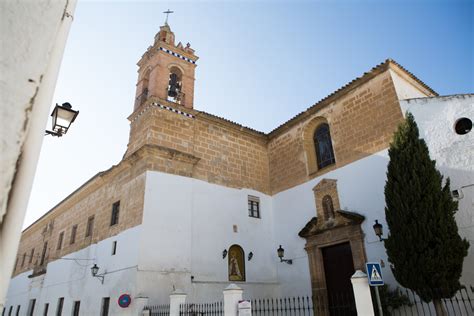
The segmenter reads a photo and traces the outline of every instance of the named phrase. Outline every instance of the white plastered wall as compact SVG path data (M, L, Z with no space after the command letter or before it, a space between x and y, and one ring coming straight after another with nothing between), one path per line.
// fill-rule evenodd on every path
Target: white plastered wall
M0 259L0 308L3 307L6 292L12 272L24 218L38 159L48 115L50 111L52 98L64 49L70 26L72 22L76 0L40 1L17 1L7 0L0 3L0 19L2 34L1 40L0 85L0 125L3 131L0 135L0 152L2 153L0 163Z
M474 95L459 95L429 98L411 99L401 101L402 110L411 112L414 116L420 131L420 137L424 138L429 148L431 158L436 160L436 166L443 175L451 179L451 191L466 185L474 184L474 130L465 135L457 135L454 130L454 124L459 118L466 117L474 121ZM459 234L471 243L467 256L464 261L464 267L461 281L470 285L474 284L474 186L462 189L464 196L459 202L456 217L459 229Z
M35 315L42 315L46 303L49 303L49 315L55 315L59 297L64 297L63 315L68 315L72 313L74 301L80 300L80 315L99 315L103 297L110 297L109 315L138 315L136 300L140 295L136 288L137 265L138 251L137 245L141 231L140 225L124 231L117 235L65 256L61 259L51 261L47 266L47 273L34 278L28 278L32 271L25 272L14 277L11 282L6 301L7 313L10 306L14 305L13 312L20 305L21 315L26 315L30 299L36 299L35 310ZM118 306L117 299L122 294L129 294L132 298L132 304L125 309ZM99 274L106 273L103 285L98 278L93 278L91 274L91 267L95 262L100 269ZM112 256L112 244L115 240L117 243L116 254Z

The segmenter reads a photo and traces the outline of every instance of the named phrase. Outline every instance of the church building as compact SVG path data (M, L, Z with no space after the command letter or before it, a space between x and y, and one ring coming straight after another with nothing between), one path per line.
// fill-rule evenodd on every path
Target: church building
M382 262L385 282L396 286L383 245L374 233L373 226L376 219L387 230L384 213L384 190L389 146L394 132L408 110L413 113L438 169L451 179L451 189L458 191L459 210L456 216L461 236L474 241L474 186L474 135L469 128L459 129L457 124L467 124L474 118L474 95L441 96L395 61L389 59L373 68L268 133L261 132L200 110L194 103L194 83L198 57L191 45L177 42L169 25L165 23L139 61L135 103L131 109L129 142L122 160L107 170L98 173L23 231L6 303L5 315L31 315L124 315L138 315L140 299L152 304L168 303L169 294L176 288L186 292L188 302L212 302L222 300L222 290L232 282L244 289L244 298L284 297L302 295L322 297L328 311L331 306L331 294L352 293L350 278L356 270L365 270L365 262ZM472 245L465 260L461 283L474 284L474 253ZM131 303L128 307L119 306L117 300L124 294L130 295ZM91 273L93 266L97 271L94 278Z

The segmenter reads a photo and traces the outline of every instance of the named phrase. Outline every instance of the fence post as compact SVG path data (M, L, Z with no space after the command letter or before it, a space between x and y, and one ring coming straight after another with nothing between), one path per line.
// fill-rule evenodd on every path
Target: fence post
M136 315L141 315L144 308L148 303L148 297L141 296L137 296L132 300L132 304L133 314Z
M358 315L370 316L374 316L373 304L367 277L367 274L358 269L351 278L357 311Z
M238 310L238 303L241 299L242 301L242 296L243 290L235 284L231 283L229 286L225 288L223 292L224 298L224 316L237 316Z
M170 295L170 304L169 315L172 316L179 316L180 309L180 305L185 303L187 294L182 291L178 289L175 289Z

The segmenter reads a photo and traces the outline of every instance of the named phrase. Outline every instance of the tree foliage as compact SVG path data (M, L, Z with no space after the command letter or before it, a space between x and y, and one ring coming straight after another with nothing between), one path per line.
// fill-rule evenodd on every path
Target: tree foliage
M443 186L443 177L435 166L435 161L430 159L428 148L424 140L419 138L419 131L413 116L407 112L406 119L399 127L389 148L390 161L388 165L387 180L385 187L385 196L386 204L385 213L390 234L385 242L385 246L394 276L402 286L412 289L425 301L438 300L447 297L452 297L460 287L459 279L462 271L463 259L467 254L469 243L458 235L458 230L454 217L458 207L458 203L452 199L450 192L450 183L448 177Z

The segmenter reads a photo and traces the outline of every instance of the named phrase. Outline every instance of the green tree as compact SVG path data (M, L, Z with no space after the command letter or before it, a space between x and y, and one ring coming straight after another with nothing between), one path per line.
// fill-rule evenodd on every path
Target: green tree
M394 276L401 285L414 291L426 302L433 301L438 315L444 315L445 311L440 299L452 297L460 288L459 279L462 271L463 259L467 254L469 243L458 235L458 229L454 217L458 207L458 203L452 199L450 192L450 183L448 177L443 187L443 177L435 166L435 161L430 159L428 148L424 140L419 138L418 128L412 114L407 113L405 121L400 124L389 149L390 161L388 165L387 179L385 187L385 197L386 203L385 214L390 233L385 242L385 246Z

